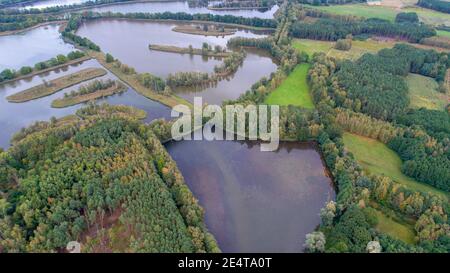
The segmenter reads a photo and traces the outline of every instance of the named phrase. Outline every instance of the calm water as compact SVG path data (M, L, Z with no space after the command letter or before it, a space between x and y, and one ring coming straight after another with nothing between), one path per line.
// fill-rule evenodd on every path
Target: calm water
M237 10L215 11L209 10L205 7L189 7L188 2L186 1L173 1L167 2L162 1L158 2L127 3L120 3L102 6L103 7L92 8L88 9L97 12L107 12L107 11L124 13L141 12L157 13L158 12L184 12L192 14L197 13L208 13L222 15L230 15L248 17L268 18L267 19L273 18L274 14L278 9L278 6L274 6L269 10ZM38 1L34 3L23 5L22 8L36 8L40 9L49 7L84 3L88 0L44 0L42 1Z
M266 35L258 34L245 30L239 30L233 35L222 37L205 36L185 34L171 31L177 24L173 23L162 23L131 20L99 20L87 22L80 27L77 34L90 39L99 45L103 51L108 52L123 62L136 68L137 72L148 72L164 78L170 73L182 71L191 71L212 72L215 65L220 64L222 60L206 59L201 56L185 54L170 53L148 50L148 44L155 44L174 45L181 47L186 47L190 45L200 49L204 41L213 46L218 45L225 47L229 38L238 36L260 38ZM257 51L248 51L247 57L242 66L230 79L219 82L217 86L206 89L201 92L192 92L187 89L179 94L192 102L194 96L202 96L205 102L219 104L225 99L234 99L250 88L253 83L275 71L277 67L273 60L268 56Z
M0 127L2 128L0 136L0 147L5 148L9 146L11 136L22 128L30 125L36 121L49 120L52 116L61 117L75 113L76 110L83 106L82 104L60 109L51 108L51 103L54 99L62 97L64 93L77 89L79 85L88 83L86 82L62 90L53 95L23 103L9 103L5 98L10 95L36 85L41 84L43 79L48 80L54 79L89 67L102 67L96 60L90 60L77 65L73 65L28 79L17 81L13 83L0 85ZM127 92L98 100L99 103L106 102L113 104L118 104L131 105L137 107L146 111L148 115L146 121L150 121L156 118L170 118L170 109L161 104L148 99L135 92L133 89L129 88ZM96 79L117 78L109 72L107 75Z
M45 61L59 54L67 54L75 49L72 45L64 43L61 39L58 30L59 26L55 25L49 25L44 27L40 27L20 34L4 36L0 36L0 71L6 68L15 69L19 69L23 66L27 65L32 66L41 61Z
M255 17L267 19L270 19L274 17L274 13L278 10L278 6L274 6L269 10L230 10L216 11L210 10L205 7L189 7L187 2L181 1L176 2L164 2L130 3L126 3L115 5L109 5L91 9L92 11L103 12L111 11L112 12L130 13L137 12L147 12L151 13L166 12L183 12L191 14L200 13L208 13L220 15L230 15L248 17Z
M166 145L168 151L177 164L191 190L205 209L205 222L217 240L223 252L302 252L305 235L313 230L320 222L319 212L327 201L334 199L335 193L330 180L325 174L325 169L319 154L311 144L289 143L282 143L278 152L260 152L260 146L252 142L212 141L186 141L182 142L171 142Z

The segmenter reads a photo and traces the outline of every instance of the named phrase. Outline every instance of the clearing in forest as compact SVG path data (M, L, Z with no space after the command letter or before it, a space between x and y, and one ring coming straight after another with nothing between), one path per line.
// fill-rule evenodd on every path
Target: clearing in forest
M437 189L424 183L419 182L403 174L401 170L402 161L398 155L386 145L376 140L349 133L344 133L343 137L345 148L355 156L355 158L367 172L377 175L384 175L389 177L394 181L403 185L410 189L425 192L429 192L446 198L449 196L445 192Z
M413 226L410 224L388 216L379 210L375 210L378 221L378 223L375 228L380 232L385 233L406 243L411 244L415 244L415 232Z
M410 108L420 108L422 107L433 110L444 110L445 106L450 103L450 95L441 93L438 90L438 83L432 78L424 76L418 74L414 74L410 73L406 78L406 81L408 85L410 101Z
M314 106L307 81L307 76L310 65L306 63L304 63L297 66L278 88L271 92L266 99L265 103L272 105L291 105L303 107L309 109L313 109Z

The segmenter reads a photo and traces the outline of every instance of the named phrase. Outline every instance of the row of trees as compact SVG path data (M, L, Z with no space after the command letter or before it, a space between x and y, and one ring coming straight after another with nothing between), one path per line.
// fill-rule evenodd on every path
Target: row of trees
M426 8L435 10L446 13L450 13L450 4L448 1L438 0L419 0L417 4L419 6Z
M71 98L96 92L96 91L103 90L116 86L123 85L123 84L118 81L110 79L106 79L108 80L95 80L88 83L84 85L81 85L76 91L74 90L68 93L64 93L64 98Z
M236 24L250 26L255 27L274 28L277 26L277 22L272 19L264 19L255 17L251 18L247 17L228 15L198 14L190 14L182 12L172 13L173 12L155 13L125 13L127 14L107 12L103 13L96 13L89 11L83 13L83 18L89 19L104 18L119 18L142 19L158 19L169 20L196 21L202 21L224 23Z
M299 38L305 38L319 40L325 40L334 41L345 38L348 34L357 35L361 35L365 34L370 35L375 35L406 39L411 42L418 42L422 39L436 35L436 31L432 28L426 25L407 22L397 23L393 23L387 20L373 18L361 20L344 20L332 18L320 18L312 22L302 21L298 21L292 25L290 32L292 36Z
M74 51L67 54L67 56L61 54L47 61L40 62L35 64L34 67L26 66L22 67L17 71L10 69L4 69L0 74L0 83L4 81L11 80L21 76L25 76L33 72L37 72L41 70L64 64L70 61L78 59L83 57L86 55L81 51Z

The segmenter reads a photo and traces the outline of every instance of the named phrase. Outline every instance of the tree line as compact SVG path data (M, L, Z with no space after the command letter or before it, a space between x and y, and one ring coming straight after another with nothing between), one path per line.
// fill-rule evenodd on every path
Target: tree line
M85 53L81 51L72 51L65 56L61 54L49 60L41 62L36 63L33 67L25 66L21 67L18 71L11 69L4 69L0 74L0 83L4 81L11 80L21 76L25 76L38 71L50 68L55 66L64 64L71 61L84 57Z
M419 0L417 4L419 6L426 8L435 10L446 13L450 13L450 2L446 1L438 0Z

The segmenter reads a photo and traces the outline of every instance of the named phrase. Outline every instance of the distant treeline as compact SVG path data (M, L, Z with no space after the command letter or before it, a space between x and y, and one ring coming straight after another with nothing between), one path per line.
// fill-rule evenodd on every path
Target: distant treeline
M290 33L291 35L298 38L305 38L319 40L325 40L334 41L345 38L348 34L357 35L367 34L370 35L376 35L399 38L406 39L411 42L418 42L422 39L436 35L436 31L432 28L423 24L419 24L406 22L398 23L393 23L387 20L372 18L359 21L357 20L344 20L332 18L320 18L313 23L302 21L298 21L291 26Z
M359 3L364 3L368 1L364 0L293 0L295 1L302 4L308 4L316 6L324 5L337 4Z
M4 81L11 80L16 78L22 76L28 75L35 72L56 66L64 64L70 61L84 57L86 55L80 51L72 51L67 56L59 55L49 60L41 62L35 63L34 67L26 66L21 67L18 72L12 69L4 69L0 74L0 83Z
M436 0L419 0L417 4L419 6L426 8L435 10L446 13L450 13L450 2L446 1Z
M195 21L203 21L223 23L236 24L250 26L254 27L271 28L276 28L277 24L276 20L272 19L248 18L240 16L224 15L202 14L190 14L183 12L171 13L173 12L155 13L125 13L127 14L119 13L115 13L109 12L101 13L87 12L83 14L83 18L89 19L106 18L117 18L140 19L163 20L172 20Z

